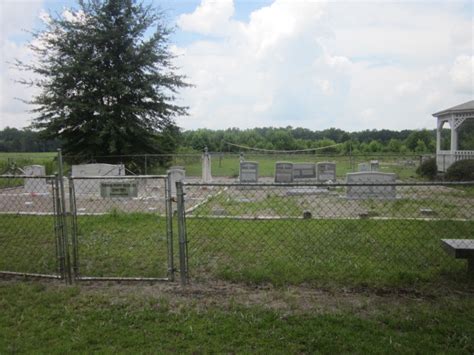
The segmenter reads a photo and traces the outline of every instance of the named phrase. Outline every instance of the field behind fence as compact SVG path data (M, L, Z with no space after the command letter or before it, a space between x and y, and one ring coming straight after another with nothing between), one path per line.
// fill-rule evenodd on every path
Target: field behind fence
M380 164L380 171L396 173L399 178L405 180L417 179L415 170L421 161L422 156L418 154L357 154L346 155L332 154L258 154L246 153L241 154L216 152L211 154L211 172L214 177L239 178L239 165L240 159L259 162L259 173L261 177L272 178L275 172L275 163L279 161L300 162L335 162L337 167L337 178L343 180L346 173L358 171L358 164L367 163L373 160L378 160ZM191 154L152 155L118 156L77 157L65 157L64 170L65 175L70 174L70 165L67 160L72 158L75 164L84 163L115 163L126 162L128 174L145 175L160 175L165 174L169 166L182 166L186 171L186 175L190 177L201 177L202 171L201 154L197 153ZM17 169L29 165L44 165L46 169L46 174L54 174L57 170L57 153L0 153L0 174L11 173L22 173Z

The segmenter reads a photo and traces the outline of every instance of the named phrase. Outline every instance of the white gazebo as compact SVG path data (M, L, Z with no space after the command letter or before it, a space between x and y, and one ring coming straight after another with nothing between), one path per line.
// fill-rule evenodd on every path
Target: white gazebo
M474 100L472 100L467 102L444 110L433 114L433 116L437 118L437 141L436 158L438 170L444 172L448 169L450 165L459 160L470 159L474 159L474 150L458 150L458 135L461 125L468 119L474 119ZM445 123L449 124L451 131L450 150L442 150L441 141L441 132Z

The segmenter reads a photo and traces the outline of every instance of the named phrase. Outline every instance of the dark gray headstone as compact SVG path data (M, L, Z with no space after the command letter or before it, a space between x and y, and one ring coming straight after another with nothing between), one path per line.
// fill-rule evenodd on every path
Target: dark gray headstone
M336 180L336 164L331 162L320 162L316 164L317 168L317 180L321 182L331 181L335 182Z
M293 163L293 178L294 180L301 179L312 179L316 178L316 167L314 163Z
M275 167L275 182L284 183L289 183L293 182L293 163L289 162L276 162Z
M240 164L239 177L239 181L242 183L254 183L258 182L258 173L259 167L258 162L250 161L241 161Z

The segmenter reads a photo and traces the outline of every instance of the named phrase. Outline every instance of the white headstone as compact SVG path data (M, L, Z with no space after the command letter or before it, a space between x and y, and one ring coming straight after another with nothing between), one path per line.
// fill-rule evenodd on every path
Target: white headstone
M365 163L359 163L358 166L358 172L365 172L370 171L370 167L369 164Z
M24 188L26 192L33 193L48 193L49 189L47 184L46 179L32 178L24 178ZM40 165L30 165L23 168L24 175L33 176L45 176L46 174L44 166Z
M319 162L316 164L317 168L317 179L319 182L323 182L330 181L335 182L336 180L336 163L328 162Z
M170 193L171 196L176 197L176 182L180 181L184 183L185 177L185 172L184 168L178 167L172 167L167 171L171 190Z
M293 178L294 180L303 179L315 179L316 177L316 167L314 163L293 163Z
M100 196L101 194L100 184L105 181L101 179L80 179L81 177L100 176L125 176L125 168L123 164L114 165L110 164L97 163L95 164L89 164L73 165L71 174L73 178L77 178L74 181L75 194L86 194Z
M207 183L208 183L212 182L211 167L211 156L208 152L206 147L202 157L202 182Z
M346 182L349 184L369 184L366 186L347 186L347 198L352 199L396 199L396 186L394 185L388 186L383 184L394 184L396 181L396 174L392 173L370 172L358 172L356 173L350 173L346 174Z
M285 183L289 183L293 182L293 163L289 162L276 162L275 167L275 182Z
M377 160L371 160L370 163L370 171L379 171L379 161Z
M239 176L239 181L242 183L254 183L258 182L258 173L259 167L258 162L250 161L241 161L240 163Z

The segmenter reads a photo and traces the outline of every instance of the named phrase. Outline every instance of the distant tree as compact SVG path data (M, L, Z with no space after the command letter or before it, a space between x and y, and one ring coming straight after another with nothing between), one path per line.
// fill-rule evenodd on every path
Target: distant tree
M412 151L417 151L417 146L419 151L420 147L419 140L423 141L424 145L425 145L426 149L433 152L434 150L436 137L433 131L429 131L425 129L423 130L412 131L406 139L405 143L408 149Z
M391 152L395 153L400 151L402 144L400 140L399 139L395 139L391 138L388 144L388 151Z
M186 114L187 108L175 104L175 95L179 89L188 86L183 76L177 74L172 62L174 58L169 48L170 29L164 25L161 13L152 7L132 0L79 0L79 9L70 11L67 16L50 15L46 23L46 29L34 33L34 40L30 46L37 58L36 64L17 63L18 68L38 74L40 78L36 80L22 80L23 84L39 86L41 93L28 102L37 106L32 111L37 114L32 127L42 130L45 137L50 139L61 138L64 152L71 155L120 155L140 153L158 153L168 150L163 148L163 141L175 132L174 117Z

